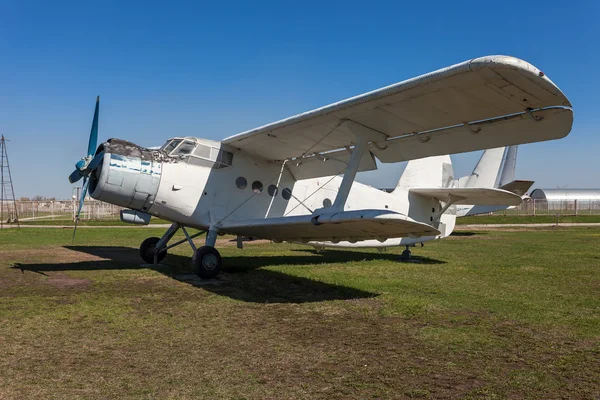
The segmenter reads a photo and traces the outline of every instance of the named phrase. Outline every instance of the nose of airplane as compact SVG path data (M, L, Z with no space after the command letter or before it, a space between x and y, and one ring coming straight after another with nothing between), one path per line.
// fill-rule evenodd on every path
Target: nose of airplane
M162 168L159 151L144 148L128 141L113 138L100 145L96 153L97 157L101 155L102 159L95 168L90 175L90 194L93 198L132 209L146 212L153 204L159 187Z
M74 183L83 179L79 204L76 216L73 237L74 241L77 228L77 222L88 191L93 198L136 210L147 212L153 204L157 194L161 175L163 154L159 151L147 149L129 142L117 139L110 139L97 147L98 131L99 97L97 97L86 156L75 164L75 169L69 176L69 182Z

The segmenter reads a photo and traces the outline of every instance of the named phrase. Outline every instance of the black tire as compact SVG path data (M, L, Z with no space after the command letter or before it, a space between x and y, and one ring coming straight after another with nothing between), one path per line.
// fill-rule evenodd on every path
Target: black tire
M404 250L401 255L400 259L402 260L400 261L409 261L411 257L411 252L408 250Z
M157 243L159 242L160 238L156 237L152 237L145 239L142 243L140 247L140 256L146 263L150 264L154 264L154 251ZM158 253L157 258L157 262L161 262L165 258L167 254L167 250L163 250Z
M194 266L195 273L202 279L210 279L215 277L220 272L222 261L220 254L213 246L202 246L196 250L192 262Z

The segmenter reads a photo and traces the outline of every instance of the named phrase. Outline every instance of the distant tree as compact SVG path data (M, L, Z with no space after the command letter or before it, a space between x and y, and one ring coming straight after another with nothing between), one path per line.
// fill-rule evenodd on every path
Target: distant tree
M32 200L35 201L41 201L45 200L45 197L44 196L36 195L37 196L33 196Z
M19 198L19 201L30 201L32 200L28 197L23 196Z

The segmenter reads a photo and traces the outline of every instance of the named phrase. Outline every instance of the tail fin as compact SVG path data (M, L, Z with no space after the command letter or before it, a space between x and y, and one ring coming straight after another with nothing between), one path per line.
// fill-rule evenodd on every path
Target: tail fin
M432 225L441 232L440 237L445 237L451 234L455 225L456 215L455 206L447 210L442 210L443 206L437 199L424 197L417 194L411 193L411 189L422 188L438 188L442 189L452 187L454 180L452 163L449 155L443 155L409 161L395 189L392 194L400 200L404 199L408 205L408 215L415 220L424 222ZM444 213L437 219L435 213L443 212Z
M506 148L501 148L489 149L484 152L470 176L462 177L458 180L458 186L462 188L483 187L497 187L502 169L502 165L504 160L504 156L506 152Z
M513 181L514 181L516 167L516 163L518 146L509 146L505 153L505 157L503 161L503 167L500 179L498 183L497 187L503 186Z
M413 160L409 161L396 187L393 192L395 194L404 192L407 193L411 188L426 187L446 188L451 186L454 179L453 174L453 170L451 160L449 155L443 155Z

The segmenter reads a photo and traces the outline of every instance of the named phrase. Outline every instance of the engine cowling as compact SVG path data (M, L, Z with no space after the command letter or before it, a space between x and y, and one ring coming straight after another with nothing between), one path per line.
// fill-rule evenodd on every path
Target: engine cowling
M100 145L96 154L104 152L103 160L93 172L90 178L90 196L96 199L128 208L144 212L150 209L155 200L159 188L162 170L161 158L165 156L158 150L151 150L120 139L109 139L108 141Z

